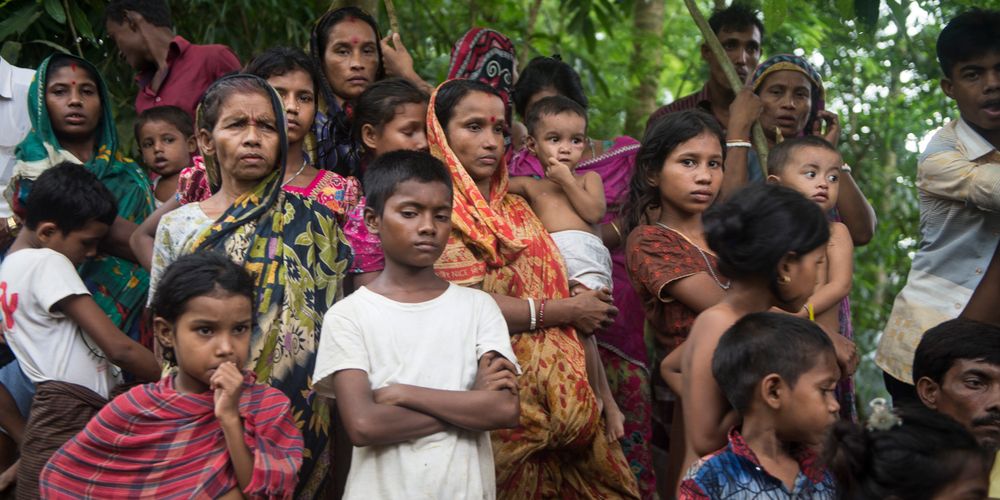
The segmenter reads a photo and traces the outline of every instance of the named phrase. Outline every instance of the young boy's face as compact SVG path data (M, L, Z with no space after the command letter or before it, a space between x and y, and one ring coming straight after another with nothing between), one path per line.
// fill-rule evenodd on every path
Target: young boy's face
M371 231L379 235L383 251L386 259L404 267L416 269L432 267L442 253L450 235L451 227L452 195L447 186L440 182L422 182L410 179L397 185L392 195L387 199L381 215L377 215L371 210L366 211L366 221Z
M835 395L836 386L841 374L832 348L831 350L818 355L815 364L809 371L802 373L786 397L782 397L782 405L777 417L776 430L780 441L807 444L822 444L829 428L835 423L840 407Z
M793 149L784 168L781 173L773 176L780 184L794 189L815 202L826 212L835 207L838 199L841 168L843 161L840 154L825 148L809 146L802 146Z
M194 297L185 304L184 311L173 325L158 316L154 321L154 330L161 344L173 350L178 367L178 387L186 392L203 392L208 390L211 378L217 368L223 363L232 362L240 369L244 368L249 352L253 316L251 301L248 297L224 292Z
M155 120L146 122L140 127L138 140L144 165L157 174L163 176L171 176L178 173L191 164L191 154L195 152L196 145L194 136L185 137L176 126L166 121Z
M963 119L979 129L990 131L1000 130L1000 52L992 51L955 64L950 75L941 81L941 86L946 95L955 100Z
M65 233L50 222L44 222L39 225L38 231L43 247L53 250L67 257L75 266L79 266L89 258L96 256L98 245L108 232L110 228L107 224L94 220L90 220L81 228Z
M578 164L587 142L586 131L587 122L585 118L575 113L565 112L554 115L545 115L541 117L527 143L529 150L537 156L544 166L551 157L573 169Z

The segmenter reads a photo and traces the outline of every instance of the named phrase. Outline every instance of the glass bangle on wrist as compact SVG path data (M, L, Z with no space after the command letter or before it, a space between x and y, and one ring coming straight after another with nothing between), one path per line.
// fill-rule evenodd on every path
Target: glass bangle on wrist
M746 140L726 140L726 148L735 148L739 147L746 148L752 148L752 143Z

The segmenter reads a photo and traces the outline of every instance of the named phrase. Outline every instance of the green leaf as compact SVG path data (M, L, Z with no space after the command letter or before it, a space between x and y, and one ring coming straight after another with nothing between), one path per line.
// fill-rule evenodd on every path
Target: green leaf
M44 6L45 10L52 19L61 24L65 24L66 20L66 14L59 0L44 0Z
M855 16L854 4L854 0L835 0L836 7L840 15L843 19L853 19Z
M0 23L0 39L4 39L8 38L13 34L21 34L31 26L42 14L37 5L33 4L29 4L8 17L7 19Z
M12 64L16 64L22 45L22 44L13 40L9 40L0 47L0 57Z
M772 32L776 31L778 27L782 25L787 15L789 6L787 0L765 0L763 9L765 26L768 32Z
M878 19L880 0L854 0L854 8L858 21L864 26L866 30L871 31L875 30Z
M78 34L96 44L96 38L92 26L84 12L80 8L77 2L69 2L71 20L76 29Z
M53 42L46 40L40 39L32 40L25 43L32 44L39 44L47 46L59 51L67 54L71 53L69 49Z

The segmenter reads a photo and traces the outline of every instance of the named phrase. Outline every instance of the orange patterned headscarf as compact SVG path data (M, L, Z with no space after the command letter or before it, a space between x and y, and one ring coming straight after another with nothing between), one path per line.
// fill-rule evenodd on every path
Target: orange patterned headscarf
M502 161L493 176L491 183L489 201L485 198L448 144L442 125L438 120L434 110L438 91L450 81L438 86L431 98L428 108L427 117L428 141L431 154L443 161L447 166L454 183L452 220L454 233L458 233L466 245L479 250L487 267L502 267L515 258L519 252L526 247L527 243L517 237L508 219L500 215L500 206L507 195L508 183L507 165Z

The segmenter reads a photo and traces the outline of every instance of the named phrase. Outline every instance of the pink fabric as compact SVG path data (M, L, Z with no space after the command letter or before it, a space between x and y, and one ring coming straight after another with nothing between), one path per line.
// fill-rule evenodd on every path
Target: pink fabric
M648 358L643 337L643 327L644 311L641 300L631 283L625 267L624 240L618 248L611 250L612 261L613 301L620 311L613 325L597 333L598 342L607 349L642 367L647 367ZM576 171L581 174L592 171L597 172L602 177L608 209L602 223L610 222L617 217L623 203L627 200L629 185L640 143L627 135L605 143L605 153L579 164ZM543 177L544 170L538 158L525 148L514 154L509 166L510 176L524 176Z

